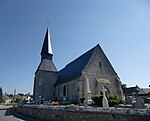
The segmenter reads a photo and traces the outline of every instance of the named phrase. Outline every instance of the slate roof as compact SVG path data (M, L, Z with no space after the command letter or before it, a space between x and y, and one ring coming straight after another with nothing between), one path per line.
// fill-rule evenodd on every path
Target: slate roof
M3 95L3 98L6 100L12 100L9 96L5 95Z
M52 60L42 59L42 60L36 72L39 71L52 71L56 72L57 70Z
M137 90L138 92L138 94L145 94L145 92L137 86L133 87L125 88L123 88L123 91L125 95L131 95L136 94Z
M83 70L88 62L94 51L97 47L100 47L99 43L98 45L97 45L93 48L82 55L67 65L64 67L66 68L64 68L58 72L58 78L56 83L54 84L57 85L58 85L71 80L75 78L80 77L81 75L82 70Z
M50 39L50 34L48 30L48 27L45 35L44 41L41 52L41 55L46 54L53 54L52 51L52 49Z
M150 88L142 88L142 90L146 93L150 93Z
M57 70L52 60L52 55L53 57L52 51L50 39L50 35L48 29L47 27L47 29L44 40L41 52L41 61L35 73L38 71L51 71L56 72Z

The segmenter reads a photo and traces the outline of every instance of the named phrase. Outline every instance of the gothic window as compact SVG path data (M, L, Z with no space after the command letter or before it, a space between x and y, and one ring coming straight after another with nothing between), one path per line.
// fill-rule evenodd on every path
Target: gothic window
M100 95L103 95L103 93L100 89Z
M58 87L58 97L60 97L60 87Z
M64 85L63 90L63 96L66 96L66 90L67 92L66 85Z
M67 96L69 96L69 84L67 84Z
M102 65L100 61L99 62L99 67L102 68Z

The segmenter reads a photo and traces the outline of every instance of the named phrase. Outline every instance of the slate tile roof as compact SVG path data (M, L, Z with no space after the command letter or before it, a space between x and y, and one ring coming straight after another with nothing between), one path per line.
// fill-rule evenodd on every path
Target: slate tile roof
M125 95L131 95L136 94L137 90L138 92L138 94L145 94L145 92L137 86L133 87L125 88L123 88L123 91Z
M148 94L149 92L150 94L150 88L142 88L143 91Z
M70 63L65 66L65 68L64 68L58 72L58 78L56 83L54 84L57 85L58 85L71 80L75 78L77 78L81 76L81 73L82 71L85 67L88 62L94 51L97 47L100 47L99 43L98 45L97 45L93 48L82 55Z
M44 41L41 52L41 61L35 73L38 71L47 71L56 72L57 70L52 60L52 55L53 57L52 51L50 39L50 36L48 28L47 29L45 36Z
M39 71L51 71L56 72L57 70L52 60L43 59L40 64L36 72Z
M51 41L50 43L51 39L50 41L50 36L48 28L47 29L45 36L44 41L41 52L41 55L46 54L54 54L52 52Z

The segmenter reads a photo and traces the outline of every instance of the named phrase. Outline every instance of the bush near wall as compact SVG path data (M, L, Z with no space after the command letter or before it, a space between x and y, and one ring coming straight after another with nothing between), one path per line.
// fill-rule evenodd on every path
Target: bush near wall
M98 105L98 106L102 107L102 102L103 96L102 95L98 96L100 95L95 95L93 96L92 97L93 102L94 100L94 105Z
M120 96L114 95L111 95L107 96L107 97L109 104L109 106L112 107L119 104L124 104L125 103ZM96 105L102 107L102 102L103 96L101 95L96 95L92 96L92 98L93 102L94 100L94 105ZM80 97L80 102L83 103L84 103L85 98L83 96L81 99Z
M80 103L84 103L85 97L82 97L79 99Z
M120 96L114 95L110 95L107 97L109 104L109 106L112 107L119 104L124 104L126 102L124 101L123 100Z

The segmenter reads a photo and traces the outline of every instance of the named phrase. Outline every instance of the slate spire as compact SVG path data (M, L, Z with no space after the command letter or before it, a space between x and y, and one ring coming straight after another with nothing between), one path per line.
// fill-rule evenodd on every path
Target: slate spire
M53 54L52 51L51 43L49 30L48 27L45 35L44 42L42 47L41 54L42 59L49 59L47 58L52 59Z
M44 40L41 52L41 61L39 66L36 72L39 71L51 71L56 72L57 70L52 60L52 56L53 56L51 45L50 38L50 34L48 28L47 29Z

